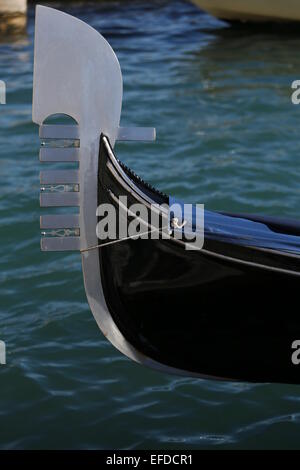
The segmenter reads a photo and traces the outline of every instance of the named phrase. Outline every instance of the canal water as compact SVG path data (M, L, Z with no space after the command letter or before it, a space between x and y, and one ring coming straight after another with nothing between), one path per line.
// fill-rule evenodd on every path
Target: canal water
M219 382L176 377L158 373L134 364L117 352L100 333L87 304L82 279L80 258L78 254L41 253L39 247L39 193L38 130L31 120L34 7L29 5L27 33L0 37L0 79L5 81L7 88L6 105L0 105L0 216L1 220L0 293L0 339L6 342L8 364L0 366L0 448L7 448L232 449L251 448L298 448L300 438L300 387L294 386ZM186 201L203 203L210 209L299 217L300 141L299 137L300 107L291 104L291 82L300 78L300 32L292 31L229 27L182 0L135 1L56 3L54 5L84 20L102 33L112 45L120 60L124 79L124 95L122 125L153 126L157 127L157 142L153 144L125 143L116 146L118 156L145 179L162 190Z

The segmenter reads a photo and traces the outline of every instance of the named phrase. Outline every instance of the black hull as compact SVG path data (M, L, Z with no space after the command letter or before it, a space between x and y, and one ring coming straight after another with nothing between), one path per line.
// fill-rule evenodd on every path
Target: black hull
M112 318L127 341L141 353L165 366L179 369L187 373L236 380L265 382L300 383L300 367L292 362L292 343L300 337L300 318L298 308L298 295L300 286L299 267L299 257L290 255L209 240L205 240L204 249L199 251L186 251L183 242L172 240L139 240L125 241L99 249L101 280L106 302ZM158 203L167 202L167 197L145 184L113 158L111 150L102 138L99 159L99 173L98 204L113 203L119 211L116 197L127 194L129 203L140 202L141 191ZM124 174L132 180L130 192Z

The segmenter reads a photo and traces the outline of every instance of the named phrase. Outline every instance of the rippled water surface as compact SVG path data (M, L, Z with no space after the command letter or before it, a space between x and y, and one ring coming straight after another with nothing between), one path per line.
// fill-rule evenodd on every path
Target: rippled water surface
M39 249L39 174L37 129L31 121L34 8L29 8L27 35L0 39L0 78L7 83L7 104L0 107L0 213L1 221L0 294L0 338L7 343L7 366L0 366L0 448L216 448L281 448L300 447L300 388L295 386L234 384L167 376L135 365L117 352L100 333L87 305L82 280L79 254L44 254ZM299 137L300 108L291 104L291 81L300 78L300 33L230 28L183 1L123 1L54 4L86 21L104 34L115 50L121 63L124 79L123 125L157 126L157 144L117 144L118 155L137 172L162 190L190 201L205 203L207 208L264 213L299 217L300 142Z

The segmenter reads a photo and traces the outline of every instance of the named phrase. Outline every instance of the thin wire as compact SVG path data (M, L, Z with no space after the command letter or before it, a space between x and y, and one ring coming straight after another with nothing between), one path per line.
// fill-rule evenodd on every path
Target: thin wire
M169 227L165 226L167 227L157 228L148 231L137 234L123 238L115 240L110 241L102 244L100 244L83 249L80 250L81 254L82 253L90 251L110 245L116 244L127 240L138 238L144 235L150 234L150 233L163 231L165 229L169 229Z

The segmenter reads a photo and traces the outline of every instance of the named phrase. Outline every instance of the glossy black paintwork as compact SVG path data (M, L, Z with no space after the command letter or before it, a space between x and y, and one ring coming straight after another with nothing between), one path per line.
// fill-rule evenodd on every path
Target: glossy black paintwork
M103 290L110 313L120 330L130 343L147 356L166 365L187 371L217 377L251 381L300 383L300 366L294 365L291 360L293 340L300 339L300 318L298 305L300 278L287 273L271 271L258 266L262 264L299 271L299 260L268 253L248 250L242 247L206 242L206 252L186 251L183 246L171 240L131 240L102 248L99 252ZM107 168L109 157L102 143L99 161L99 203L112 202L109 190L116 195L128 195L130 203L135 201L134 195L128 194L120 183ZM256 262L257 267L214 257L214 253L222 253L243 260ZM153 198L162 200L166 197L148 188ZM139 180L134 181L142 189L143 183Z

